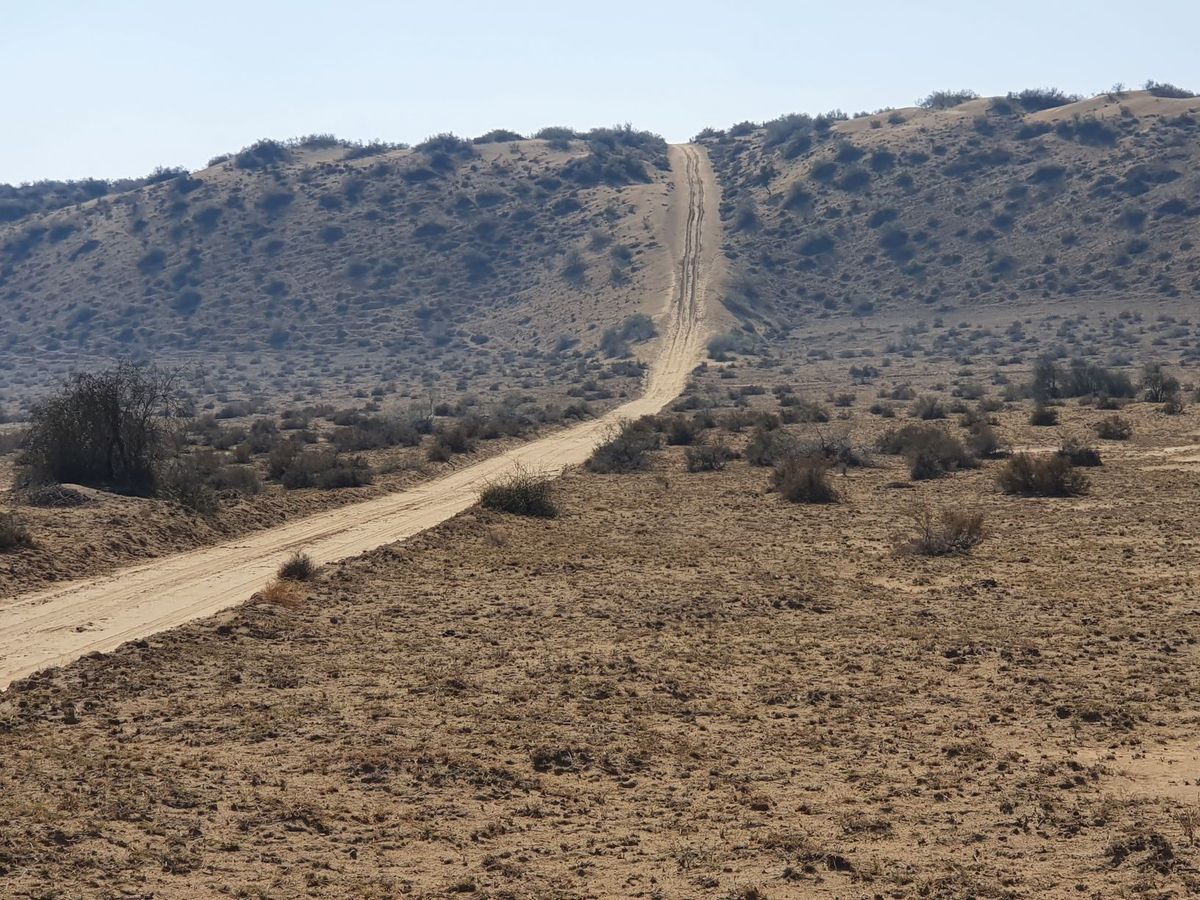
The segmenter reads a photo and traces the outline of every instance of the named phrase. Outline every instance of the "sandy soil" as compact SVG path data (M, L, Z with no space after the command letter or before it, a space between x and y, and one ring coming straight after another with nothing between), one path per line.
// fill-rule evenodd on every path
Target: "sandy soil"
M1127 411L1137 431L1129 444L1105 443L1086 498L1030 501L998 493L994 464L904 489L901 463L887 458L836 480L846 500L837 506L793 507L767 491L767 472L736 461L724 473L685 474L680 447L665 450L646 473L605 477L574 471L558 484L561 518L534 522L472 510L407 542L329 567L298 606L247 605L15 684L0 699L0 889L9 896L300 897L484 896L499 897L1183 897L1200 891L1195 840L1200 815L1197 723L1196 413L1170 418L1141 403ZM915 502L979 506L987 515L988 537L969 557L930 559L895 554L905 511ZM1048 441L1017 409L1000 415L1004 439L1018 446ZM1064 407L1061 434L1084 431L1101 411ZM857 411L850 423L865 440L883 424Z
M702 150L686 146L671 148L678 186L668 237L679 263L661 313L664 326L658 357L652 362L644 394L602 417L504 453L409 490L327 512L218 545L155 561L110 575L21 596L0 605L0 686L49 665L60 665L86 653L110 650L121 644L241 602L269 581L285 555L300 548L321 563L342 559L412 535L449 518L474 503L481 487L513 470L554 471L582 462L601 438L620 420L656 412L681 392L692 369L701 359L709 328L705 313L707 284L718 274L717 190Z

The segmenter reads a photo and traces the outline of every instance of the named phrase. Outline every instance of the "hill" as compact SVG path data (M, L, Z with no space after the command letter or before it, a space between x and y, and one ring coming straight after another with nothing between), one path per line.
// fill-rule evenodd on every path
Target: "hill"
M625 127L580 133L548 128L532 141L499 131L472 142L442 134L413 148L351 144L319 136L288 144L264 141L195 173L167 170L134 182L11 189L0 237L0 370L5 370L9 401L27 398L63 371L118 356L203 364L200 392L313 396L362 392L389 381L401 395L577 383L597 372L574 346L593 352L605 329L639 310L640 297L656 295L661 251L657 239L670 176L663 139Z
M989 99L935 93L926 106L855 117L791 115L758 125L746 123L696 136L708 148L722 189L727 253L733 272L725 302L752 337L777 338L815 317L868 316L885 309L915 315L1033 303L1048 311L1061 301L1119 300L1123 305L1192 297L1200 287L1200 99L1139 91L1078 100L1048 89Z

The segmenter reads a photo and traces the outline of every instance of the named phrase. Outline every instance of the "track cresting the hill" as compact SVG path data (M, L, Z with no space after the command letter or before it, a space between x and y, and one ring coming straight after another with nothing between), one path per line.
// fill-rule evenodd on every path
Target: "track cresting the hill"
M413 536L471 507L482 487L516 469L556 473L584 461L607 432L621 420L658 412L682 391L693 368L702 360L706 337L706 290L717 269L719 241L705 226L715 218L717 188L705 153L693 145L669 148L677 188L673 195L668 238L676 257L658 355L651 364L642 396L603 416L398 493L347 506L224 543L154 560L106 575L0 601L0 690L15 680L94 652L108 652L123 644L241 603L272 579L281 561L291 552L301 549L322 565Z

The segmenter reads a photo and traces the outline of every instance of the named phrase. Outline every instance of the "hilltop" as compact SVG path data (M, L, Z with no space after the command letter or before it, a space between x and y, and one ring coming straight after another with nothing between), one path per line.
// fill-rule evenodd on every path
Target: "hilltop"
M288 143L264 141L194 172L163 170L147 179L9 188L0 231L0 365L8 372L10 400L24 399L63 371L119 356L198 364L211 392L346 395L388 382L402 394L431 393L575 383L598 374L583 355L594 357L605 330L641 309L642 298L657 295L664 276L658 235L669 189L668 149L661 138L626 127L578 133L562 128L544 129L535 140L497 131L471 142L443 134L414 147L350 144L323 135Z
M778 338L815 317L870 316L884 310L921 317L940 312L1034 304L1047 311L1116 300L1126 306L1185 298L1200 290L1200 201L1200 99L1138 91L1079 100L1049 89L992 98L934 93L924 106L855 117L791 115L761 124L743 123L722 131L707 129L695 139L709 150L722 190L727 252L734 274L724 303L743 321L742 344Z

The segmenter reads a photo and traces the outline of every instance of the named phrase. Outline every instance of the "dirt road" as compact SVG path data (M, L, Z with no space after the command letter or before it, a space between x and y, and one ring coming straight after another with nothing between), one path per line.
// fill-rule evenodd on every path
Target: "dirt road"
M534 442L407 491L342 508L222 544L146 563L103 577L70 583L42 592L20 596L0 605L0 689L26 675L98 651L106 650L244 601L271 579L283 558L300 548L321 563L353 556L431 528L473 504L481 487L517 467L551 473L582 462L617 421L656 412L681 392L692 369L700 361L707 336L706 291L719 266L717 190L706 154L692 145L673 146L670 153L676 184L667 240L676 262L669 297L665 297L658 354L650 366L644 395L597 419Z

